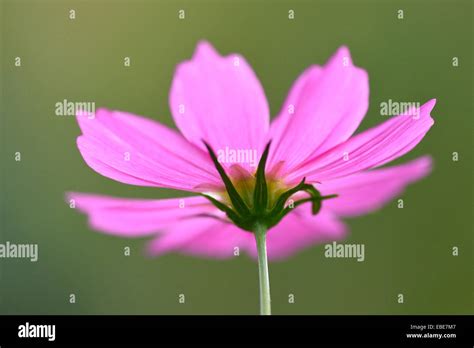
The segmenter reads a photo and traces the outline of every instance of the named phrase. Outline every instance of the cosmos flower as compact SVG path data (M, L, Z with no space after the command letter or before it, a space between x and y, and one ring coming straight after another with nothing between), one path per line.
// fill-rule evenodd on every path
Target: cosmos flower
M342 239L347 233L341 218L366 214L379 208L400 194L407 185L427 175L431 169L431 159L427 155L404 164L385 168L378 168L410 151L419 143L434 122L430 115L436 100L430 100L413 113L409 112L389 119L377 126L354 135L368 109L369 97L368 77L365 71L353 65L348 48L340 47L324 66L310 66L295 81L279 114L270 124L268 103L259 80L245 59L239 55L220 56L208 42L200 42L192 59L178 65L172 83L169 100L171 113L179 132L151 120L124 112L99 109L93 118L81 114L77 117L82 133L77 140L78 147L86 163L97 172L116 181L133 185L167 188L196 193L190 197L154 200L115 198L91 194L69 193L77 208L87 214L91 228L121 237L152 237L147 250L152 256L172 251L206 257L225 258L244 252L254 257L258 254L256 235L264 235L269 260L281 259L313 244Z

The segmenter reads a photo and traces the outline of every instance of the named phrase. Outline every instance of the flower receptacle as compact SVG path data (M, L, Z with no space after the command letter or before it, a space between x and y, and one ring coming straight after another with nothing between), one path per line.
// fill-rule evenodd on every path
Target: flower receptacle
M315 215L320 211L323 200L337 197L337 195L332 195L322 196L318 190L312 185L305 182L304 177L299 184L291 188L284 187L281 182L272 178L266 178L265 169L271 142L267 144L259 162L255 175L238 180L234 183L219 162L215 154L210 145L204 142L212 160L224 184L225 191L221 196L225 198L221 200L206 194L201 194L206 198L221 211L225 212L230 221L239 227L247 231L254 232L257 225L262 226L267 230L279 223L291 210L298 206L307 202L312 202L312 214ZM295 194L302 191L306 193L310 196L291 203L287 204L291 197ZM247 192L250 190L254 192Z

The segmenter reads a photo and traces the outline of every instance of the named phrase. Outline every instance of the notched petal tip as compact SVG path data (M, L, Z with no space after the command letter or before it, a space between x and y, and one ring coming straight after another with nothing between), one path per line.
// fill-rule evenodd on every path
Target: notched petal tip
M86 135L92 129L93 123L98 121L98 119L102 119L108 116L113 113L113 111L103 107L101 107L92 114L86 111L78 110L76 113L76 119L83 135Z
M341 64L344 66L353 66L353 63L350 51L348 47L344 45L340 46L337 50L331 57L326 64L327 65L334 63L337 64Z
M423 105L426 107L428 115L429 114L430 114L436 104L437 100L438 99L435 98L431 99Z
M218 58L222 56L219 53L211 43L205 40L200 40L197 44L192 58L193 60L201 58Z
M428 101L422 105L418 111L419 115L421 115L420 119L421 118L426 120L424 121L427 122L427 130L433 126L435 122L434 118L431 114L436 104L436 99L433 98Z

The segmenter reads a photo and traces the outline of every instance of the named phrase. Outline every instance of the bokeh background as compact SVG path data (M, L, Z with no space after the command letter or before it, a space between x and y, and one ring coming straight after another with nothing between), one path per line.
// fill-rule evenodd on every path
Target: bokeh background
M380 103L387 100L424 102L434 97L439 100L432 114L436 123L421 144L397 163L430 153L436 162L432 175L408 189L400 198L404 198L405 209L398 209L395 201L376 213L347 221L351 229L347 243L365 243L366 261L325 258L323 246L312 247L285 261L270 264L273 310L277 314L400 314L473 313L472 134L472 1L193 1L42 1L2 0L1 13L1 137L1 242L39 243L39 262L0 258L0 314L252 314L258 311L258 266L244 255L223 262L173 254L153 259L144 256L145 239L129 240L105 235L89 230L85 217L64 203L65 191L91 192L124 197L164 198L185 195L171 190L127 186L102 177L84 163L74 143L80 132L74 118L55 116L55 103L64 99L72 101L94 101L96 105L141 114L174 127L168 107L168 91L176 63L189 58L198 40L207 39L222 53L240 52L248 59L263 84L274 116L293 81L309 64L323 64L341 44L349 45L355 64L368 70L370 78L370 108L361 129L383 122L387 116L380 116ZM123 67L123 57L131 57L131 68ZM185 9L186 20L178 20L178 10ZM186 295L186 304L177 303L180 292ZM404 293L405 304L397 304L398 293ZM14 67L14 57L21 57L22 67ZM14 162L14 152L21 152L22 162ZM76 10L76 20L69 20L69 9ZM122 255L125 246L131 247L131 257ZM288 20L288 10L295 10L295 20ZM459 247L459 257L452 256L453 245ZM76 294L76 304L69 304L70 293ZM295 295L295 304L287 303L290 292ZM397 19L397 10L404 10L404 20ZM452 161L452 152L459 152L459 162ZM452 67L453 57L459 57L459 67Z

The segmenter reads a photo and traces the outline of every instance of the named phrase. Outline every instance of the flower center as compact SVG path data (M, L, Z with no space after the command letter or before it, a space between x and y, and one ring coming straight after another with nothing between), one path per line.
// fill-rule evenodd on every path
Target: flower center
M337 195L322 196L313 185L305 183L305 178L297 185L291 188L287 187L281 180L266 175L265 170L270 144L268 143L261 157L256 173L252 175L241 170L237 170L237 175L231 180L217 158L211 147L205 143L214 164L225 186L225 191L220 193L221 201L203 193L217 208L226 213L227 217L235 224L246 231L254 231L256 225L263 226L268 229L274 226L295 207L308 202L312 202L312 214L316 214L320 211L323 200L336 197ZM288 204L287 201L296 193L301 191L306 192L308 197Z
M231 179L234 186L244 202L249 208L253 209L255 205L254 200L254 193L257 180L256 175L249 174L245 176L239 176ZM267 175L266 180L268 199L266 208L272 208L283 192L287 191L290 187L284 184L283 180L269 177ZM220 194L224 203L232 207L232 202L228 192L225 190L218 193Z

